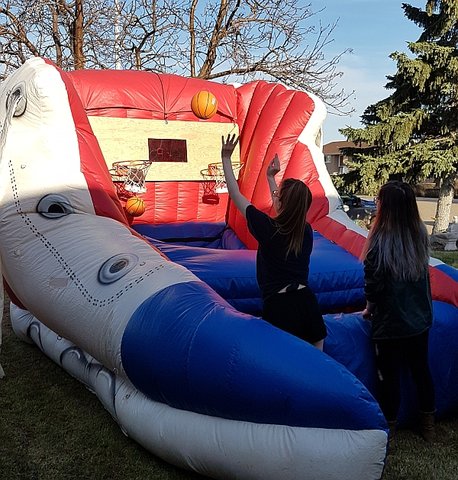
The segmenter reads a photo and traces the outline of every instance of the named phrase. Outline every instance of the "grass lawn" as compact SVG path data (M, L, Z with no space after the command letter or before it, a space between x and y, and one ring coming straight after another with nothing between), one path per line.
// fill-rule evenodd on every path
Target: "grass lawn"
M12 332L9 318L8 305L5 301L3 324L3 343L1 361L7 376L0 381L0 480L197 480L205 477L171 466L159 459L125 436L112 418L93 394L45 356L36 346L23 343ZM439 420L437 427L437 440L429 445L418 436L406 428L398 432L396 450L389 456L382 480L458 480L458 412L446 418ZM458 252L433 252L433 256L458 266ZM309 478L305 471L304 480Z
M447 264L448 264L458 269L458 250L456 251L450 251L436 250L431 252L431 256L440 260Z
M0 480L169 480L200 479L204 477L174 467L155 457L132 440L126 437L116 423L95 396L81 384L44 355L35 345L23 343L12 332L7 308L5 308L3 323L3 344L0 360L7 376L0 380Z

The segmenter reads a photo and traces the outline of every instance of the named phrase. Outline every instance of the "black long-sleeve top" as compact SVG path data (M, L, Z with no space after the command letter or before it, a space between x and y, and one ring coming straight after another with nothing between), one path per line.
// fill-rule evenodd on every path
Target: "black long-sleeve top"
M394 279L389 272L376 272L376 258L374 252L369 252L364 262L365 284L365 294L367 301L372 304L372 339L388 339L409 337L420 334L432 326L432 304L429 273L427 267L424 274L416 281L403 281Z
M273 219L250 204L246 209L246 214L249 230L259 243L256 266L257 280L264 299L290 284L299 284L308 285L309 265L311 252L313 247L313 232L311 227L307 222L305 230L302 250L298 256L291 252L287 257L286 253L288 246L286 236L279 233L278 228Z

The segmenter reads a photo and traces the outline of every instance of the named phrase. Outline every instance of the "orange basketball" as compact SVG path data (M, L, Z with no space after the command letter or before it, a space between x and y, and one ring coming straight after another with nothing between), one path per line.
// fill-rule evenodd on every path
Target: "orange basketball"
M194 114L198 117L202 119L209 119L217 112L218 104L216 97L212 93L208 91L200 91L193 96L191 102L191 108Z
M136 217L140 216L144 213L146 208L145 203L141 198L135 196L130 198L126 201L125 208L126 212L130 215L134 217Z

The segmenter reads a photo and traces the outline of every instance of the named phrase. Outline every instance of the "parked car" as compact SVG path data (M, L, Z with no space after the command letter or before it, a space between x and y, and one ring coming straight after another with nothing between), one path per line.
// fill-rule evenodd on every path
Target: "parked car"
M354 194L344 192L339 194L342 200L343 204L343 209L352 220L362 220L368 227L375 216L376 212L376 204L375 200L370 200L364 199Z
M349 193L341 193L340 196L342 200L344 206L344 210L347 211L352 208L358 208L362 206L362 199L359 197L353 194Z

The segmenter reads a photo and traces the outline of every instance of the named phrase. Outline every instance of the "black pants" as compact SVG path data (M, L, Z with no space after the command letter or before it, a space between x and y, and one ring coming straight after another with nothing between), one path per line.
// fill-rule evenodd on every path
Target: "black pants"
M308 286L301 289L275 294L264 300L263 311L263 318L275 326L313 344L325 338L327 334L326 327L314 292Z
M428 363L428 344L429 332L427 331L419 335L412 337L399 339L375 340L376 354L376 363L379 377L378 400L385 416L388 421L396 420L401 401L401 370L406 366L411 374L416 387L420 412L431 412L435 410L435 402L434 387Z

